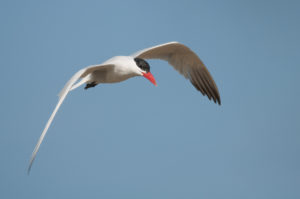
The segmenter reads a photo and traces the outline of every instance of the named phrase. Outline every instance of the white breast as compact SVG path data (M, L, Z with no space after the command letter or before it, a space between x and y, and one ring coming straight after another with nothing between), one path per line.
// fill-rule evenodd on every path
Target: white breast
M103 64L113 64L114 66L115 67L111 67L109 70L103 71L96 71L92 73L92 79L98 83L113 83L120 82L132 77L140 75L140 71L138 69L135 62L132 57L128 56L116 56L104 62Z

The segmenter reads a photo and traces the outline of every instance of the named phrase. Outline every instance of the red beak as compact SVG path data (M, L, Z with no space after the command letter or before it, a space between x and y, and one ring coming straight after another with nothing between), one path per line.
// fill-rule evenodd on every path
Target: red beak
M143 73L143 76L146 78L152 83L156 86L157 86L155 79L151 73L152 72L147 72L149 73Z

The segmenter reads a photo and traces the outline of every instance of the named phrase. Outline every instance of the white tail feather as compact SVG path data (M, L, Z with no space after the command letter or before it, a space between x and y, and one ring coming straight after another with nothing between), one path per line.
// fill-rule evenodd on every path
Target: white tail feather
M89 75L87 76L82 79L77 83L71 87L70 91L71 91L77 88L83 84L88 82L89 78Z
M47 123L36 145L32 154L29 165L28 170L28 175L29 173L31 168L34 160L42 142L47 132L47 131L51 124L58 110L66 97L72 86L80 77L83 74L84 70L80 70L70 79L62 90L59 96L60 96L59 100L56 106Z
M101 64L99 65L94 65L80 70L72 76L72 78L66 83L64 87L59 94L59 100L44 129L32 153L32 155L29 164L28 171L28 175L29 173L31 168L34 160L42 142L47 132L47 131L51 124L58 110L62 104L67 95L69 91L74 89L85 83L88 83L91 77L90 74L91 73L96 70L104 69L107 68L115 66L111 64L107 64L105 65ZM75 85L74 85L81 77L82 79Z

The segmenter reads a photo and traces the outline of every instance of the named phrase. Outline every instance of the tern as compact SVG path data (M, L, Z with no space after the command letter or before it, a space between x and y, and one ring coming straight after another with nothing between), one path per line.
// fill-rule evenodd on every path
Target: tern
M28 169L28 175L32 166L32 165L40 146L53 119L65 98L69 92L86 83L85 89L88 89L102 83L115 83L123 81L136 76L143 76L156 86L155 79L150 71L150 66L146 60L149 59L159 59L167 61L170 65L192 83L194 87L210 100L212 99L215 103L221 104L219 92L214 80L205 66L198 56L188 47L178 42L171 42L151 47L137 52L129 56L115 56L101 64L89 66L80 70L72 76L70 80L65 85L59 94L59 100L44 129L32 153Z

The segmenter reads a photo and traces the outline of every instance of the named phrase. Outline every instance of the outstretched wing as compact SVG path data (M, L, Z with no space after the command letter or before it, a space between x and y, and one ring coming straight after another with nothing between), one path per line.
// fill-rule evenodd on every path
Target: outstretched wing
M135 53L131 56L146 59L161 59L167 61L171 65L181 74L186 78L190 80L190 81L195 87L198 90L205 96L206 95L211 100L212 98L215 103L221 104L219 92L217 87L212 77L207 69L203 63L197 55L191 50L186 46L180 43L176 42L170 42L163 44L159 45L142 50Z
M100 70L107 67L113 66L114 65L107 64L105 65L96 65L90 66L80 70L72 76L72 78L67 82L62 90L59 95L59 100L56 106L47 123L35 147L32 154L29 165L28 170L28 175L29 173L31 168L34 160L41 144L47 132L47 131L51 124L58 110L69 92L71 88L77 80L78 80L85 77L92 72L98 70Z

